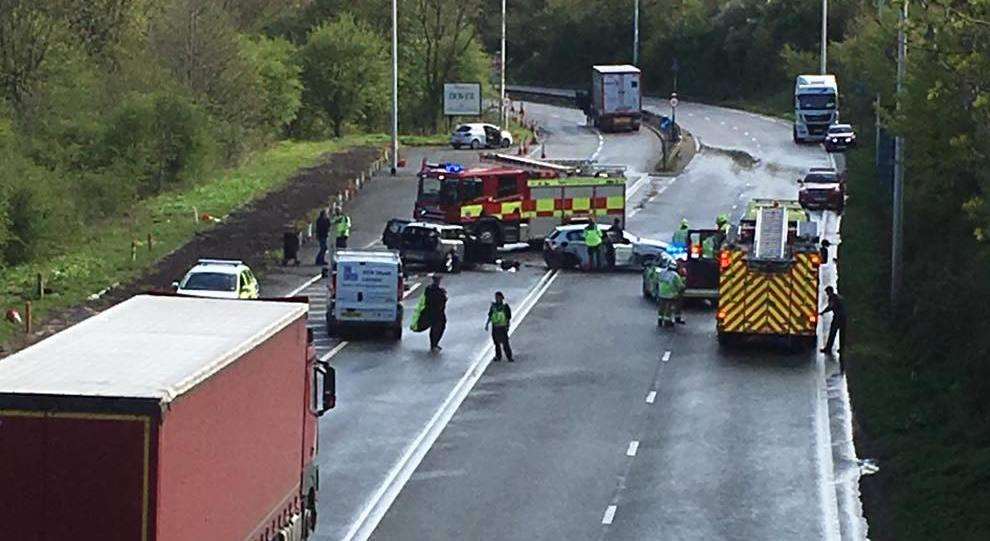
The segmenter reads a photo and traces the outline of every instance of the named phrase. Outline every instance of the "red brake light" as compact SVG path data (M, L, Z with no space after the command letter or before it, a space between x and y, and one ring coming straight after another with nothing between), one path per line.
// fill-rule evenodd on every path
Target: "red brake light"
M727 316L727 311L725 310L720 310L717 314L717 318L720 320L724 320Z
M812 312L808 314L808 319L811 324L813 324L817 323L818 315L816 312Z
M728 252L723 251L720 255L720 270L724 270L728 268L730 264L730 258Z
M697 257L701 252L701 246L697 244L692 244L690 248L691 254L692 256Z
M821 264L821 258L819 254L812 254L810 258L811 261L813 265L817 266Z

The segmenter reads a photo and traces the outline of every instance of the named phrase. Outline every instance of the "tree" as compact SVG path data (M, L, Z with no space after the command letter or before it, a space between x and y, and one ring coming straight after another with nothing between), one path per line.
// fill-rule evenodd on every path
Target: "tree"
M345 14L331 22L322 24L311 31L305 45L301 50L302 79L305 85L304 100L325 115L332 127L335 136L340 138L346 123L353 122L368 124L381 117L387 105L387 59L385 41L366 25Z
M33 0L0 0L0 85L5 98L18 106L38 81L40 72L50 48L59 29L60 2L41 2Z
M280 129L295 119L302 104L302 95L301 66L295 61L296 47L283 38L269 38L259 36L254 38L244 38L242 45L244 55L258 75L258 89L261 93L262 106L260 123L266 127Z

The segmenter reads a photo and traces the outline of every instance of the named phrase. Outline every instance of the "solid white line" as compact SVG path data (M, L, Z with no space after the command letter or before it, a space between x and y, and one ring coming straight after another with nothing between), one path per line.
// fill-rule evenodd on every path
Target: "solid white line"
M381 240L380 239L376 239L376 240L370 242L364 246L363 245L363 249L367 249L379 244L380 244Z
M639 441L634 440L629 443L626 453L627 456L632 457L636 456L638 449L639 445Z
M595 129L595 132L598 138L598 144L595 151L589 159L593 161L597 159L603 147L604 143L604 136L599 130Z
M365 503L364 507L343 537L343 541L362 540L368 539L400 492L468 394L473 388L491 362L493 345L489 344L476 355L471 365L451 391L443 403L394 465L376 491ZM559 275L556 271L548 271L541 278L520 305L519 313L514 317L509 332L511 336Z
M614 519L615 514L617 509L617 505L609 505L606 509L604 515L602 519L602 525L611 525Z
M640 177L629 189L626 196L627 200L635 195L642 187L649 178L649 175L645 174L640 176Z
M646 399L646 403L649 404L653 404L657 395L657 391L650 391L647 396Z
M322 274L317 274L309 279L303 284L290 292L286 297L293 297L297 295L302 291L310 286L322 278Z
M669 351L665 351L662 357L662 361L664 362L668 362L671 356L671 352L668 350Z
M320 357L320 360L324 362L328 360L334 356L346 347L350 343L347 341L341 341L332 349L324 355Z
M412 294L415 290L419 288L422 284L421 282L416 282L411 285L407 291L405 291L402 298L405 299Z

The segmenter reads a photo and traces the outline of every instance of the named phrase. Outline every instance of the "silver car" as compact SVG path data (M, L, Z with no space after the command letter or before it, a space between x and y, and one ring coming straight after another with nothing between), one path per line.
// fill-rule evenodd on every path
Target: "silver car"
M508 130L504 130L495 125L483 123L460 124L451 134L451 144L454 149L459 149L463 147L469 147L473 149L490 148L505 148L513 145L513 139L511 134Z
M453 273L459 273L466 259L466 248L467 234L463 227L455 225L450 225L422 222L412 222L402 227L399 248L401 260L406 265L422 265L442 272Z
M611 231L611 225L598 225L607 240L603 253L603 258L611 268L640 269L649 264L658 261L670 261L674 259L668 254L669 244L662 241L644 238L623 230L620 237ZM574 224L557 227L545 240L543 254L546 265L550 268L575 268L588 269L590 265L587 248L584 242L584 231L588 224Z

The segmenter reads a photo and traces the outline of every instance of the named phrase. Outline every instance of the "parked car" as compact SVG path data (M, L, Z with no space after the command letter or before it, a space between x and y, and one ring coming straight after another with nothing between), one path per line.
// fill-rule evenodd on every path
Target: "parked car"
M809 210L833 210L837 212L843 212L845 196L845 185L840 175L833 169L815 168L807 173L802 179L797 179L800 186L798 199L802 207Z
M504 130L495 125L483 123L469 123L457 126L451 135L451 144L454 149L459 149L463 147L469 147L473 149L488 148L505 148L513 145L513 139L511 134L508 130Z
M260 293L258 281L249 267L240 260L200 259L196 265L187 272L182 280L173 282L172 286L176 293L191 296L213 298L248 299L258 299Z
M839 152L844 151L856 145L856 135L850 124L835 124L830 126L826 134L824 145L827 152Z
M611 231L611 225L598 225L606 237L606 251L602 254L612 268L623 268L638 269L657 260L668 261L674 259L667 253L669 246L666 242L641 237L624 230L620 237ZM589 267L588 253L584 241L584 231L587 224L568 224L556 228L545 240L543 254L546 265L550 268L577 268L585 269Z
M419 222L412 222L403 227L401 234L399 251L403 263L410 266L415 265L422 265L435 270L448 273L459 273L466 258L467 233L462 226Z

